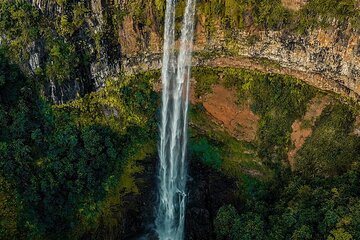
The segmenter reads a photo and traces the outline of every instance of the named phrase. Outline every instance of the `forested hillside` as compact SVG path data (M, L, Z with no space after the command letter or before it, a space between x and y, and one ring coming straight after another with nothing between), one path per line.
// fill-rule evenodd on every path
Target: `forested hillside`
M119 184L119 179L124 172L124 167L138 155L143 147L153 141L156 128L154 113L157 103L157 96L149 89L148 82L143 78L139 82L135 76L120 82L114 81L102 90L65 105L50 105L39 92L38 82L31 78L27 78L16 65L10 63L4 50L1 50L0 76L1 81L0 90L1 141L0 174L1 183L0 195L2 200L0 209L1 223L0 239L39 239L80 238L84 232L97 225L102 215L106 214L106 200L114 194L119 198L119 193L114 193L115 188L126 188ZM154 152L145 149L145 154ZM150 146L157 144L152 142Z
M353 0L313 0L292 2L277 0L198 0L197 6L190 103L188 206L186 213L186 239L291 239L295 240L312 239L341 240L360 239L360 30L360 2ZM23 1L1 0L0 8L0 239L138 239L144 236L153 239L154 206L156 201L159 121L162 41L165 0L142 1L50 0ZM180 37L180 28L186 1L180 0L176 6L176 39Z

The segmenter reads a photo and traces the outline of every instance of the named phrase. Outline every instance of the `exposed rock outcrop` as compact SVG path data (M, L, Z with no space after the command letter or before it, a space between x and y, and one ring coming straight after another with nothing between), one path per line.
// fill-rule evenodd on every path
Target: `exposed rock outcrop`
M281 0L282 3L284 7L288 8L288 9L296 11L300 9L306 4L308 0Z
M89 54L86 64L81 63L73 74L65 81L59 82L47 78L44 87L44 94L55 103L60 104L82 96L85 94L98 89L104 86L104 82L109 78L118 74L122 71L120 62L121 58L120 43L113 44L117 41L115 34L110 37L116 39L110 42L108 34L109 28L106 22L106 11L109 11L110 2L95 0L87 0L83 2L85 8L89 11L84 19L84 25L69 39L77 46L78 55L85 54ZM46 44L45 40L41 38L32 43L27 47L28 59L23 59L23 64L22 69L32 76L39 68L43 68L46 64L48 51L46 49ZM43 0L28 0L33 6L39 9L41 14L46 17L47 21L55 22L70 11L67 5L68 2ZM70 41L67 38L65 42ZM97 38L96 42L93 38Z
M200 15L198 18L196 29L196 39L194 47L196 54L195 65L204 65L208 64L209 57L213 59L217 56L224 56L236 58L241 60L244 57L252 59L266 59L271 61L287 71L279 72L296 76L303 75L302 80L306 80L316 87L341 93L349 96L355 99L359 99L360 93L360 34L354 30L349 26L339 26L334 22L332 27L326 30L320 29L313 30L309 34L304 36L282 31L259 31L255 32L234 30L230 33L219 24L217 24L213 34L209 34L205 29L206 21L212 21ZM161 57L159 52L149 48L143 49L139 55L139 46L135 47L126 43L122 47L129 50L124 55L124 60L122 65L125 72L131 72L159 68L161 64ZM263 61L262 65L269 67L267 62ZM135 30L129 30L129 33L124 35L130 35ZM152 54L142 54L146 52Z
M222 26L219 20L213 19L208 19L204 16L199 14L197 18L195 42L194 48L197 54L198 58L193 61L200 65L205 65L209 63L209 57L213 58L217 56L233 57L241 60L245 57L252 59L263 59L270 60L287 71L281 71L286 74L303 75L302 79L315 78L307 81L318 82L317 87L338 92L356 99L360 97L360 34L348 25L340 25L335 21L327 30L319 29L314 30L305 35L300 35L283 31L257 31L252 28L245 30L229 30ZM116 6L125 14L120 25L113 29L115 33L112 37L114 41L110 42L102 38L98 43L87 41L93 53L96 49L98 57L91 59L89 75L87 81L92 81L91 85L96 89L103 86L105 80L123 71L128 73L132 73L141 70L158 69L161 65L162 36L160 23L156 20L155 15L157 11L152 5L143 10L144 14L148 20L146 25L138 21L133 13L126 13L126 7L133 3L123 0L111 1L87 0L83 2L90 12L86 20L86 29L96 34L104 31L108 26L105 20L106 14L112 7ZM54 1L42 0L29 0L34 6L39 8L45 14L54 18L63 14L64 9ZM41 50L36 46L30 53L29 63L32 70L41 63ZM298 8L304 4L306 0L292 1L283 0L283 4L290 8ZM205 27L209 21L215 23L211 32ZM71 99L77 96L70 94L66 99ZM267 66L267 62L263 60L262 65Z
M350 29L338 29L334 30L314 30L310 35L306 36L292 35L281 31L257 32L256 35L246 31L234 32L232 36L225 39L224 34L217 34L208 40L206 44L203 43L204 36L201 36L202 32L198 32L197 39L202 39L196 43L194 48L198 50L194 60L194 65L206 65L211 64L226 67L226 66L241 67L260 70L270 70L278 73L292 75L314 86L325 90L329 90L349 96L355 99L359 99L360 95L360 35ZM158 54L152 54L147 56L131 55L127 55L123 64L123 69L128 72L132 73L140 70L146 70L160 67L161 63L161 56ZM249 38L256 36L256 42L249 44ZM252 61L257 64L251 63L251 59L259 61ZM213 53L209 56L204 53ZM228 61L224 61L227 57Z

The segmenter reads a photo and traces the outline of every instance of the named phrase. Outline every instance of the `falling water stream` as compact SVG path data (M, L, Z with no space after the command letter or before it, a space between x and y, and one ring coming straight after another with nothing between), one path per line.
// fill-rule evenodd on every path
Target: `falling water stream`
M175 6L176 0L167 0L166 4L164 38L164 47L162 73L162 102L160 132L159 155L160 162L159 167L159 202L156 215L156 231L160 240L182 240L184 236L185 211L186 201L186 189L187 167L186 156L187 140L188 110L190 79L191 61L194 28L195 0L187 0L182 27L179 52L176 60L175 47Z

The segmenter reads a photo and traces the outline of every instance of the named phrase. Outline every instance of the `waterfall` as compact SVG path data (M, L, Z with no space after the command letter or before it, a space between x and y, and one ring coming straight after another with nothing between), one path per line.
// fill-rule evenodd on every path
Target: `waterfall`
M187 0L182 27L179 52L176 62L175 49L175 0L167 0L166 4L164 38L164 47L162 73L162 102L160 132L159 155L160 160L158 178L159 176L159 203L156 218L156 230L160 240L182 240L184 236L186 193L187 166L186 159L187 137L189 93L190 83L191 59L193 39L195 7L195 0Z

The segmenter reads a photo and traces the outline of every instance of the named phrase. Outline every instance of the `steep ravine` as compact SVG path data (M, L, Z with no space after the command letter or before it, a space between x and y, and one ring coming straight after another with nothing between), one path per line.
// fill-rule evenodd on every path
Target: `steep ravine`
M300 35L284 31L261 31L249 26L244 30L230 30L217 23L210 33L206 26L208 21L221 22L216 19L209 19L198 13L196 30L194 66L204 66L210 69L228 68L250 69L265 73L273 73L292 76L320 89L334 92L353 99L360 100L360 34L348 26L340 25L335 22L326 30L312 30L306 35ZM58 104L64 103L101 89L107 81L112 81L113 77L121 79L120 73L131 74L161 68L162 32L155 7L144 8L146 24L124 10L132 4L132 0L101 1L97 0L84 0L83 2L88 11L81 28L77 30L73 37L64 41L73 43L89 54L88 62L81 63L70 78L61 82L45 77L43 93L47 98ZM229 107L228 111L238 111L237 93L219 84L214 84L210 97L196 106L206 114L206 118L212 125L207 126L200 117L200 123L204 128L197 129L196 124L192 124L192 130L198 131L199 138L216 142L223 151L229 151L229 156L221 170L210 167L195 157L190 162L189 199L187 213L186 231L187 239L214 239L214 222L218 209L223 205L231 204L240 209L243 203L239 197L239 182L232 174L231 170L262 178L268 177L269 169L264 169L264 165L251 144L258 144L258 122L259 118L247 104L245 110L253 116L249 120L250 135L243 135L230 129L228 135L223 129L228 127L227 122L218 116L224 106ZM154 190L156 185L156 157L151 155L139 163L144 170L134 175L139 188L136 194L127 194L122 198L124 206L111 206L110 210L116 220L116 224L109 226L105 223L100 223L96 229L83 236L83 239L138 239L145 233L151 233L155 198ZM45 39L38 39L27 46L28 56L24 56L22 69L36 77L37 68L45 66L47 53ZM46 15L50 21L62 16L70 10L50 0L28 0L37 8L41 10L41 14ZM312 133L299 133L301 142L290 134L293 130L301 127L301 123L309 123L308 115L296 120L292 119L286 131L287 135L292 137L285 147L292 143L297 148L301 148L303 143ZM115 7L121 14L121 21L118 26L109 22ZM357 115L351 134L359 136L360 119ZM297 96L298 91L291 91L289 96L283 98L296 101L303 96L302 92ZM221 94L225 91L230 92L232 102L217 98L216 94ZM229 125L234 124L234 130L248 125L231 120ZM311 129L322 113L318 113L310 122ZM224 143L215 138L218 133L225 138ZM211 113L208 107L220 102ZM287 89L280 89L281 94L288 94ZM280 121L271 122L278 128ZM325 113L332 112L330 107ZM3 37L0 33L0 44ZM312 110L311 103L308 109Z
M193 240L206 240L215 239L213 222L220 207L227 204L240 204L236 194L238 190L236 181L222 173L204 165L195 159L190 162L190 166L188 196L188 201L186 213L185 228L186 239ZM113 206L112 213L119 219L119 224L115 225L111 228L105 224L101 223L95 232L88 233L82 237L83 240L88 239L113 239L136 240L142 239L147 240L157 240L154 227L154 216L156 197L156 161L150 158L140 162L141 167L144 167L144 171L136 175L137 183L139 190L139 194L129 194L123 199L124 203L124 207L120 209Z

